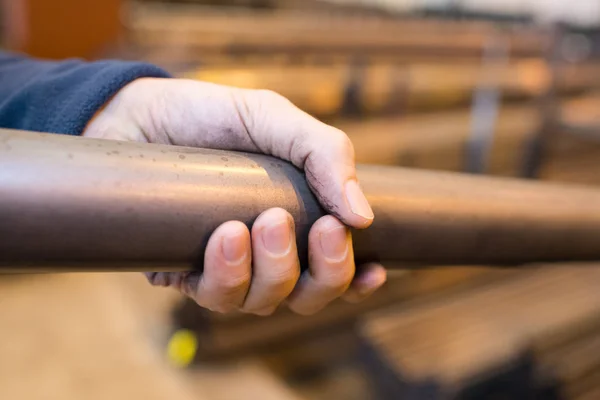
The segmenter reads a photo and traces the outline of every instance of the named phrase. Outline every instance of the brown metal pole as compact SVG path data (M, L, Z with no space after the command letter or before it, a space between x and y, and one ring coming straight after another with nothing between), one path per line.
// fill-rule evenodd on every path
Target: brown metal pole
M260 155L170 146L112 141L14 131L0 131L0 272L119 270L183 270L201 267L205 243L215 228L227 220L240 220L250 225L263 210L277 206L287 209L295 217L301 258L306 266L307 234L312 223L324 213L308 188L301 172L287 163L274 158ZM600 191L586 188L386 167L360 165L359 178L376 214L372 228L354 233L356 258L360 261L375 260L408 266L484 264L511 265L536 262L600 260Z

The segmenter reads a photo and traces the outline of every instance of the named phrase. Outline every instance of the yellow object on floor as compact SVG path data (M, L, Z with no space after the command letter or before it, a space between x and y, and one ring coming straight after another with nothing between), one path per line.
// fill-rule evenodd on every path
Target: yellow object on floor
M174 333L169 342L167 348L167 355L169 362L178 367L186 367L194 360L198 346L197 339L194 333L188 330L183 329Z

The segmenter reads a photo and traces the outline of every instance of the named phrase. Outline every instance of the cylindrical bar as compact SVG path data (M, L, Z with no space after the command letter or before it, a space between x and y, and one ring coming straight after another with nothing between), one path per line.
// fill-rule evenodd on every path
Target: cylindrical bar
M271 207L286 208L295 218L301 260L306 266L308 230L324 212L309 189L301 171L281 160L261 155L161 145L110 141L67 136L0 130L0 272L77 271L105 270L122 271L184 270L201 267L206 242L216 227L229 220L240 220L250 226L260 213ZM535 262L600 260L600 191L589 188L388 167L359 165L357 173L375 213L375 221L369 229L354 232L355 255L358 261L378 260L391 265L403 264L407 266L486 264L491 265L516 265Z

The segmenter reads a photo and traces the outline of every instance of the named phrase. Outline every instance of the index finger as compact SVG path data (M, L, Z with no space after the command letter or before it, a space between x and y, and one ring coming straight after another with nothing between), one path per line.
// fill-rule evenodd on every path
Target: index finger
M359 185L356 173L354 147L345 133L320 121L299 109L288 100L272 91L243 89L197 81L183 80L168 81L156 80L151 84L159 86L158 91L164 99L156 107L167 108L167 112L158 113L158 123L150 124L147 131L156 126L162 127L161 132L168 132L168 139L176 144L232 150L258 152L287 160L305 171L308 184L326 211L348 225L357 228L370 226L374 217L373 212Z
M374 214L359 184L356 174L355 156L353 144L345 133L314 118L296 107L284 97L269 91L255 91L243 90L235 93L233 98L248 135L262 152L288 160L298 167L304 169L308 183L324 208L348 225L358 228L368 227L374 219Z

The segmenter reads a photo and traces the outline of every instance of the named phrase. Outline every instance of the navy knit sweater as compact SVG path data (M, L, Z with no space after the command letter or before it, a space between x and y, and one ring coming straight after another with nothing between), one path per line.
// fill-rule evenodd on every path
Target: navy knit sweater
M137 78L146 77L169 77L167 73L157 67L142 63L114 61L86 62L79 60L71 60L56 62L34 60L21 55L0 52L0 128L6 128L75 135L81 134L89 121L106 102L123 87Z

